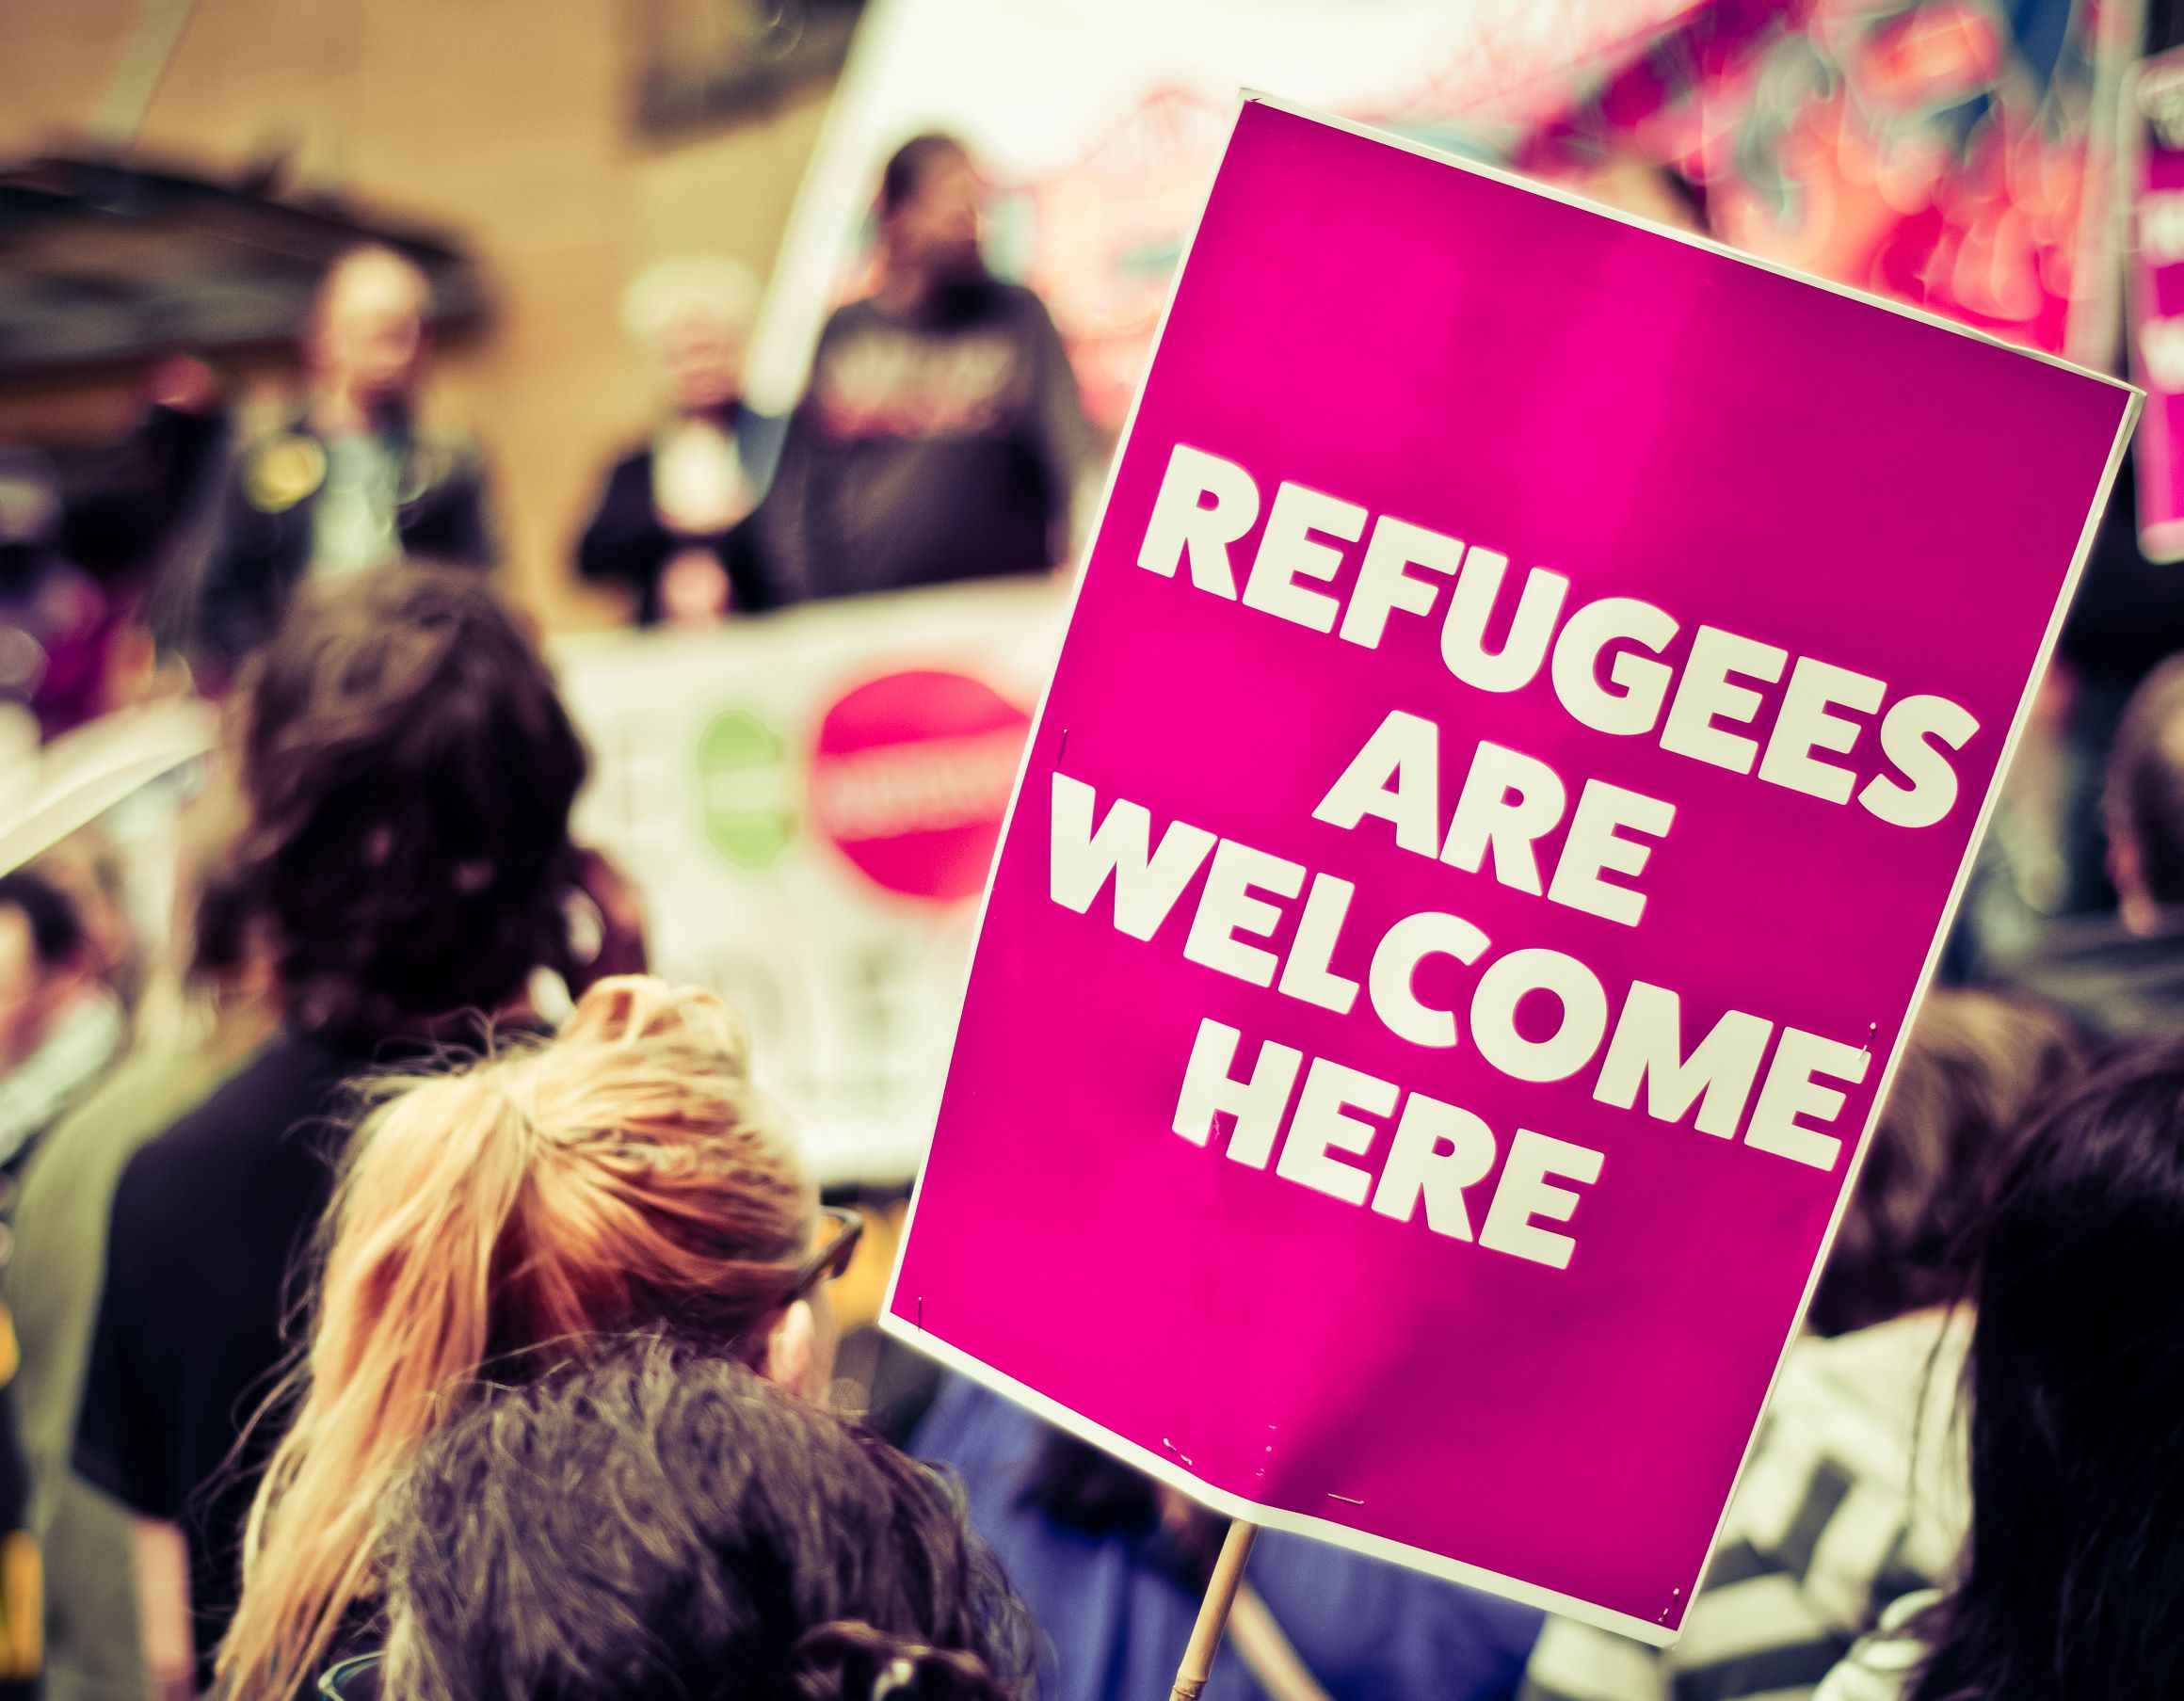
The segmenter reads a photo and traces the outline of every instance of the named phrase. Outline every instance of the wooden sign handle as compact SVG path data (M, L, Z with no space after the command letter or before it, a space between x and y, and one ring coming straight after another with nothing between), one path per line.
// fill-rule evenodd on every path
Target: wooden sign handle
M1256 1525L1233 1519L1227 1532L1171 1692L1170 1701L1198 1701L1226 1627L1258 1531Z

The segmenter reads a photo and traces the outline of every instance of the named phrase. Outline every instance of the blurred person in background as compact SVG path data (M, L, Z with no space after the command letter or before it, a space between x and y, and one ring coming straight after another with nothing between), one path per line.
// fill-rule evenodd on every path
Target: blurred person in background
M44 1694L48 1701L144 1701L147 1693L130 1519L123 1510L73 1475L71 1454L105 1253L108 1216L120 1174L138 1147L199 1104L251 1059L278 1030L279 1015L265 954L253 946L247 895L217 883L202 889L187 929L189 1010L179 1033L139 1045L43 1142L24 1172L5 1289L23 1351L18 1401L29 1482L28 1528L42 1557L44 1583ZM202 832L207 799L200 799L186 831L197 842L185 855L195 867L226 845L226 834ZM185 867L184 886L201 883Z
M35 715L41 736L49 738L93 719L108 708L107 661L120 617L115 603L85 571L62 553L63 508L58 479L46 458L27 449L0 449L0 702L16 704Z
M2101 803L2108 870L2118 901L2114 911L2064 917L2047 923L2019 953L1987 965L1989 978L2046 998L2068 1010L2090 1033L2106 1041L2160 1040L2184 1031L2184 657L2174 657L2155 667L2133 693L2117 724L2109 754Z
M482 570L494 564L494 546L480 454L470 439L427 426L417 418L417 399L425 373L430 287L419 265L391 248L367 244L335 261L319 287L302 344L309 389L303 409L241 447L228 477L197 602L196 646L220 683L272 632L299 582L384 567L407 555Z
M21 869L0 876L0 1172L13 1174L43 1132L91 1086L122 1044L127 1022L120 1002L97 975L88 940L75 906L55 883L32 869Z
M948 581L1051 570L1068 560L1098 452L1062 342L1043 304L1027 289L993 278L981 253L981 183L964 145L944 134L923 134L905 143L885 165L876 211L881 280L875 295L837 310L820 335L808 394L792 418L775 482L755 521L769 570L789 599L869 593Z
M734 1358L663 1338L637 1336L522 1388L474 1389L422 1450L385 1513L389 1610L382 1693L422 1701L549 1695L559 1701L857 1701L891 1694L912 1701L1029 1701L1034 1635L1020 1603L943 1481L865 1431L782 1393Z
M595 1336L667 1326L814 1401L824 1396L832 1375L837 1331L826 1288L858 1244L850 1215L825 1212L786 1133L753 1085L745 1035L714 996L640 976L604 979L586 991L566 1030L546 1043L511 1042L474 1066L401 1084L359 1131L326 1226L311 1340L288 1379L294 1417L267 1468L248 1525L242 1601L217 1661L224 1693L274 1697L303 1693L332 1658L356 1652L380 1604L375 1525L388 1486L422 1443L480 1382L517 1383L583 1353ZM289 1401L276 1393L261 1427L283 1421Z
M760 288L750 270L727 258L663 263L634 281L624 301L624 329L648 352L665 382L672 409L649 443L616 463L578 549L578 565L586 580L622 586L634 596L637 624L704 622L768 608L778 602L743 522L763 493L779 445L780 422L755 415L741 401L743 363Z
M2057 646L2054 690L2061 698L2063 790L2060 832L2063 875L2058 912L2064 915L2107 912L2118 902L2108 840L2111 818L2104 801L2109 761L2130 697L2163 660L2184 649L2184 574L2176 564L2149 562L2138 545L2135 455L2125 457Z
M1576 1622L1550 1617L1529 1663L1523 1701L1790 1701L1810 1694L1889 1601L1948 1577L1963 1538L1967 1513L1962 1429L1951 1416L1971 1324L1957 1306L1968 1289L1980 1229L2003 1182L2052 1108L2079 1082L2083 1042L2063 1014L2031 1001L1968 989L1935 989L1924 1002L1808 1311L1807 1331L1787 1356L1677 1646L1665 1653Z
M1054 1645L1057 1672L1048 1701L1136 1701L1172 1685L1227 1523L1113 1457L1051 1427L1021 1407L957 1377L948 1380L911 1440L910 1451L962 1473L973 1520ZM1205 1701L1367 1701L1430 1695L1440 1701L1501 1701L1514 1693L1541 1621L1539 1612L1311 1539L1263 1530L1204 1692Z
M193 612L189 605L218 509L232 420L219 380L205 361L179 353L157 361L146 377L143 409L136 425L116 442L72 457L64 480L64 547L113 602L121 623L109 668L114 707L166 690L185 691L188 683L185 658Z
M2184 1398L2184 1056L2172 1046L2095 1081L2057 1108L2030 1142L1983 1232L1965 1398L1968 1405L1969 1533L1946 1585L1898 1599L1871 1637L1820 1688L1821 1701L2169 1701L2184 1673L2184 1450L2176 1442Z
M133 1516L145 1650L156 1693L185 1693L210 1682L210 1657L235 1602L241 1528L275 1429L240 1430L283 1363L292 1265L328 1204L352 1078L371 1067L481 1041L489 1022L524 1017L536 970L569 955L567 899L581 873L567 824L586 760L536 647L474 571L402 566L309 583L253 667L233 719L245 823L224 883L244 895L277 983L283 1030L202 1102L128 1157L116 1184L72 1457L79 1474Z

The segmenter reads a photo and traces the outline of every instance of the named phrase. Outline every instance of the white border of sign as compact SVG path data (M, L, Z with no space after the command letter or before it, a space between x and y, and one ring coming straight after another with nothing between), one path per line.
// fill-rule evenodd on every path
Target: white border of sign
M1962 899L1971 869L2081 574L2144 397L2136 387L1931 313L1730 249L1710 238L1664 227L1558 188L1280 99L1245 89L1231 120L1230 137L1245 105L1258 104L1607 217L2103 382L2127 393L2128 401L2091 507L1929 950L1920 980L1875 1091L1872 1105L1770 1382L1769 1397L1801 1325L1860 1169L1910 1031ZM910 1243L925 1173L921 1165L879 1321L880 1329L1222 1515L1268 1528L1297 1533L1483 1589L1661 1647L1674 1644L1680 1631L1526 1582L1315 1516L1259 1504L1200 1481L1172 1462L1098 1425L893 1313L903 1258ZM1109 472L1092 538L1102 534L1118 468L1134 428L1142 387L1131 406ZM1147 369L1156 359L1205 209L1202 201L1156 330ZM1011 796L1010 822L1046 720L1051 679L1040 701ZM1758 1434L1758 1414L1722 1512L1724 1519ZM990 870L978 918L981 937L993 888ZM1081 573L1069 608L1072 624L1084 576Z

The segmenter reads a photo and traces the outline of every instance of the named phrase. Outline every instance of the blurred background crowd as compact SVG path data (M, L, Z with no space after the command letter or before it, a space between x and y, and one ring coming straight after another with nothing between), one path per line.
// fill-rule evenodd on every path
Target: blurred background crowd
M1309 1544L1269 1538L1209 1695L1538 1697L1809 1693L1884 1607L1948 1588L1896 1623L1960 1684L1921 1693L2165 1693L2184 1657L2178 1474L2144 1464L2173 1430L2180 1362L2175 1070L2101 1074L2184 1014L2184 569L2163 527L2184 465L2167 434L2165 0L25 0L0 9L0 1679L66 1697L365 1693L397 1664L416 1695L684 1693L535 1675L461 1605L556 1519L617 1508L495 1500L514 1522L452 1513L516 1443L595 1465L602 1433L641 1426L660 1481L630 1491L686 1510L688 1554L618 1565L622 1587L668 1591L764 1527L783 1575L835 1563L771 1524L763 1483L715 1481L708 1447L779 1466L781 1490L890 1529L887 1564L962 1584L818 1610L783 1658L798 1694L1159 1693L1219 1532L1166 1491L884 1345L871 1325L936 1095L978 893L1068 587L1238 85L1264 87L2144 383L2152 394L1827 1279L1674 1660ZM1995 1606L2063 1587L2007 1547L1965 1560L1963 1460L1924 1451L1955 1434L1951 1392L1968 1350L1944 1308L1975 1281L2017 1379L1982 1399L1998 1450L2042 1395L2048 1318L1970 1245L1999 1244L1988 1208L2013 1200L2029 1258L2091 1292L2120 1270L2170 1298L2129 1323L2067 1485L2017 1458L2020 1495L2128 1499L2177 1513L2051 1557L2097 1605L2070 1680L1988 1682L2009 1638L2054 1630ZM564 1667L620 1661L594 1577L527 1573L534 1623L553 1619ZM815 1427L773 1388L832 1397L961 1476L966 1506L859 1433ZM398 1092L364 1123L352 1083L489 1042L493 1061ZM775 1658L732 1613L681 1624L692 1661ZM2107 1272L2057 1243L2042 1188L2068 1190L2080 1227L2114 1214ZM2114 1173L2048 1175L2053 1127L2105 1130ZM487 1375L564 1334L613 1331L595 1362ZM401 1403L506 1380L440 1431ZM743 1342L723 1364L682 1340L698 1305L710 1338ZM672 1165L692 1129L747 1143ZM587 1190L653 1155L606 1212Z

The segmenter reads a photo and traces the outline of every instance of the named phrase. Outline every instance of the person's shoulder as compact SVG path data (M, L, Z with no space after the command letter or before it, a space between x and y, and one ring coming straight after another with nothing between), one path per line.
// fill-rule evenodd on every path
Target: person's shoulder
M1052 313L1042 297L1027 285L998 278L993 283L992 309L994 315L1031 325L1053 329Z
M269 1141L280 1139L298 1124L325 1115L331 1107L340 1083L353 1069L353 1060L324 1041L290 1033L268 1042L252 1059L136 1151L124 1173L123 1187L172 1186L231 1167L254 1163Z
M874 324L882 322L886 317L873 297L862 297L841 304L827 314L822 326L820 341L823 345Z
M192 1109L215 1083L201 1080L192 1056L182 1052L144 1052L125 1057L95 1090L71 1112L38 1144L23 1174L21 1197L30 1209L25 1223L54 1217L88 1187L96 1186L102 1171L110 1177L140 1147Z
M650 485L654 452L650 441L633 447L610 463L600 482L598 506L602 512L623 510L633 506L650 507L651 501Z
M2088 962L2097 964L2145 951L2149 939L2176 938L2184 932L2184 917L2164 915L2164 926L2154 936L2137 934L2126 927L2114 910L2046 918L2012 949L1996 955L1992 978L2006 985L2025 973L2036 973L2048 966Z
M2018 950L1996 959L1983 979L1995 989L2035 997L2057 1006L2099 1040L2156 1038L2172 1032L2184 1012L2184 911L2171 910L2163 913L2159 927L2144 933L2128 929L2112 912L2061 918L2048 923Z

